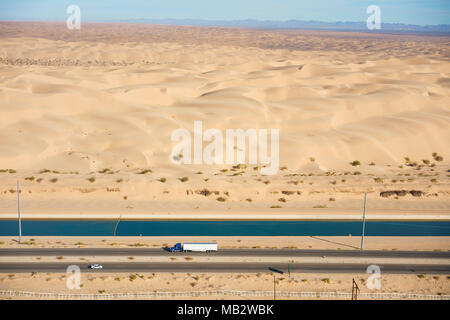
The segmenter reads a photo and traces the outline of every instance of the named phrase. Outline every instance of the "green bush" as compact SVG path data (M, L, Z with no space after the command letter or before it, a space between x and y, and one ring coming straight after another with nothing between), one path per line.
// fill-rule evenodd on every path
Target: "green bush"
M136 174L143 174L152 173L152 170L150 169L145 169L141 171Z

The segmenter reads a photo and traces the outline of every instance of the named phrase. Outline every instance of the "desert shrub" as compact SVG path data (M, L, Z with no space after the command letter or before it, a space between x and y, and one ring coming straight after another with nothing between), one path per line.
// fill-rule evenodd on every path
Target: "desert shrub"
M96 178L95 177L91 177L87 179L88 181L92 183L96 181Z
M385 180L379 177L376 178L374 178L374 181L377 183L383 183L384 181Z
M130 244L130 246L137 247L141 247L145 246L145 244L139 243L133 243L135 244Z
M51 183L55 183L59 180L57 178L53 178L49 180Z
M359 162L361 161L355 160L350 163L352 166L358 166L362 163Z
M190 179L187 177L183 177L179 179L181 182L186 182Z
M35 179L35 177L33 176L29 177L25 177L24 180L34 181Z
M283 208L281 206L277 205L273 205L269 208Z
M165 183L167 181L165 177L163 177L159 179L160 182Z
M16 173L16 170L12 169L0 169L0 173L7 173L5 172L12 174Z
M279 198L278 201L282 202L286 202L286 199L284 198Z
M129 281L133 281L137 279L137 275L135 274L133 274L129 276Z
M437 154L438 153L433 153L432 155L435 161L439 161L439 162L443 161L443 157Z
M209 190L205 188L201 190L196 190L195 193L201 195L205 196L206 197L212 194L214 192L209 191Z
M150 169L145 169L141 171L136 174L143 174L152 173L152 170Z
M410 193L412 196L416 197L420 197L425 193L419 190L411 190Z
M216 200L220 202L225 202L226 200L226 198L222 197L218 197Z

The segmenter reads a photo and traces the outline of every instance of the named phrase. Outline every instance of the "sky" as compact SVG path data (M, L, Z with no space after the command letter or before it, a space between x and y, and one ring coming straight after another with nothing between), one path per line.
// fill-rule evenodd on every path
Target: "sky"
M80 7L82 21L95 21L99 22L121 20L144 19L195 19L218 20L243 20L247 19L284 21L289 20L311 20L327 22L348 21L366 21L367 17L366 8L370 5L380 6L382 22L423 25L450 24L450 0L305 0L140 0L0 0L0 20L43 21L65 21L69 15L65 12L68 6L74 4Z

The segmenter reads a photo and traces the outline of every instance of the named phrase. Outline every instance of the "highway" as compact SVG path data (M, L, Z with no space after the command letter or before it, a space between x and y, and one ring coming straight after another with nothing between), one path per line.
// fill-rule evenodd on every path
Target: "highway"
M21 248L17 249L9 248L2 248L0 251L0 257L3 256L196 256L221 257L319 257L351 257L362 258L366 257L387 258L415 258L450 259L450 252L446 251L441 252L435 251L402 251L368 250L310 250L288 249L220 249L216 252L204 253L193 252L185 253L171 253L161 248Z
M102 263L104 269L89 269L90 263L76 263L80 268L82 272L103 273L117 273L122 272L126 273L139 272L195 272L199 273L222 272L235 272L244 273L271 272L271 268L287 272L287 263L239 262L235 263L199 262L158 262L154 263L130 262L122 263ZM292 263L290 267L291 272L300 273L366 273L367 264L341 263ZM379 266L382 274L450 274L450 265L442 265L388 264L380 264ZM44 262L22 263L0 263L0 273L52 272L56 272L65 273L67 268L72 263L48 263Z

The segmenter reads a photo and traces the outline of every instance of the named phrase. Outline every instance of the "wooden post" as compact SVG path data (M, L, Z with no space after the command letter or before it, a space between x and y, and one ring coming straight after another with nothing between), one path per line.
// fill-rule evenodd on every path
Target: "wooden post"
M353 278L352 281L352 300L357 300L358 296L360 290L357 284Z

